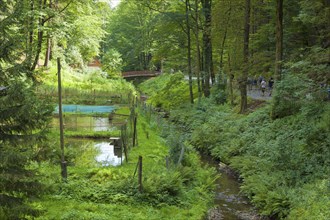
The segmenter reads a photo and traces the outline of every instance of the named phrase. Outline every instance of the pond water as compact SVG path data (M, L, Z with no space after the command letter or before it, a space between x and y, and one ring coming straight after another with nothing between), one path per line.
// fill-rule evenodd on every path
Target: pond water
M117 166L121 165L125 158L124 159L124 154L122 153L122 149L115 147L106 140L85 139L71 138L66 141L67 145L68 146L80 148L81 146L85 145L96 148L99 152L99 154L95 156L95 160L101 164L103 166Z
M117 166L122 164L124 159L121 149L121 148L114 147L114 145L112 145L108 142L99 142L101 143L96 143L94 146L98 148L100 150L100 154L96 157L96 160L102 164L104 166L109 166L109 165L113 166Z
M106 117L85 116L75 115L64 115L63 119L64 127L65 130L74 131L112 131L120 128L118 127L123 123L114 123L111 121ZM58 117L54 117L52 123L52 127L56 127L59 126L59 119Z
M73 105L63 104L62 107L62 111L65 112L84 113L109 113L115 110L117 108L114 106L104 106L86 105ZM59 113L59 107L57 106L54 113Z

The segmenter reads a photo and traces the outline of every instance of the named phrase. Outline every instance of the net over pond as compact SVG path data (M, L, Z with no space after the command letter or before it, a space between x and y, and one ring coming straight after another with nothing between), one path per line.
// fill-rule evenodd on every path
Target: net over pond
M109 113L115 110L115 106L103 106L85 105L62 105L62 111L65 112L84 113ZM59 109L58 105L55 109L55 113L59 113Z

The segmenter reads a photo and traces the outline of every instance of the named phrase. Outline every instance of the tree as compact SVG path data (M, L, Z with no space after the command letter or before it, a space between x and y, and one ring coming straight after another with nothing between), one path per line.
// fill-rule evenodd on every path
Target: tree
M42 144L45 135L52 111L52 106L40 101L34 91L31 80L21 81L18 77L15 81L7 80L6 82L1 81L5 86L0 95L0 174L0 201L1 205L0 212L0 216L4 215L11 219L22 219L26 213L33 216L38 215L32 208L27 205L27 201L34 197L38 196L42 190L42 186L35 175L35 171L28 168L28 165L36 154L35 150L37 146L40 148L46 148Z
M203 9L203 13L205 21L204 20L203 35L203 67L202 69L204 74L204 78L203 78L205 86L204 87L204 96L209 98L210 94L210 80L211 78L213 83L215 81L214 77L212 63L213 65L212 56L212 51L211 30L211 24L212 20L211 11L211 0L200 0L202 1Z
M249 67L249 44L250 24L250 0L245 0L245 10L244 37L244 45L243 49L244 65L241 78L239 80L240 92L241 96L240 109L240 113L244 113L246 111L247 107L247 83Z
M191 29L189 19L190 15L189 17L190 8L189 4L189 0L187 0L185 1L186 13L186 17L187 35L187 40L188 44L187 47L187 51L188 69L189 82L190 100L191 104L195 103L194 102L193 93L192 78L192 74L191 57L191 37L190 33Z
M276 54L275 67L275 71L274 75L276 80L280 80L281 78L281 65L283 54L283 0L276 0L276 6L277 4L276 11Z

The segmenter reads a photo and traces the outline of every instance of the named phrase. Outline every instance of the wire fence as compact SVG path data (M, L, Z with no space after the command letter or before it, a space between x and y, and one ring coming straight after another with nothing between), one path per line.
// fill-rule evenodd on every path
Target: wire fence
M82 90L74 88L62 88L62 99L63 103L73 103L96 104L127 104L129 101L129 95L124 93L115 93L113 92L94 89L86 90ZM46 86L39 86L36 91L40 98L47 98L54 102L58 101L58 92L56 87Z

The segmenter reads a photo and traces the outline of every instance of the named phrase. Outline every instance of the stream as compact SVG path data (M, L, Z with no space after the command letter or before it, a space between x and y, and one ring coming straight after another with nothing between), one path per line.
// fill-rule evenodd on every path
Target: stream
M256 220L261 219L257 214L253 206L249 202L249 200L240 193L240 185L236 177L225 169L219 169L219 163L215 161L209 156L201 154L202 162L216 168L220 174L220 178L217 179L216 184L214 204L214 208L208 211L208 220Z

